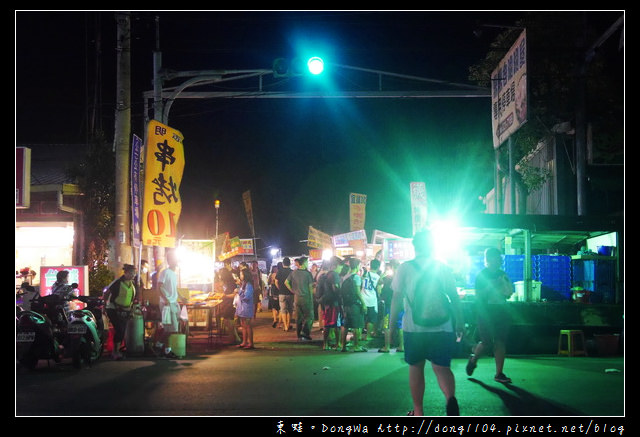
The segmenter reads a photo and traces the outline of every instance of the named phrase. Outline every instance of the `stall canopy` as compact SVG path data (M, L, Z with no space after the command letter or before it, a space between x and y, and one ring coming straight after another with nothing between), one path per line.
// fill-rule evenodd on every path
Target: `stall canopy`
M524 248L526 235L524 231L529 231L531 250L556 250L561 253L572 253L588 239L613 232L618 232L622 242L623 224L623 217L554 216L548 215L511 215L480 214L469 215L460 219L459 228L463 235L466 246L489 247L499 247L504 241L506 237L511 237L511 246L515 248Z

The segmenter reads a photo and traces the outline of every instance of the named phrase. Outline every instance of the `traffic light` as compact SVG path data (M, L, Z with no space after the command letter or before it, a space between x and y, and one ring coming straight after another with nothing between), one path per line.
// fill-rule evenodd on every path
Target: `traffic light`
M288 77L289 73L289 60L284 58L278 58L274 60L272 68L274 77Z
M311 74L316 75L321 74L324 70L324 62L322 58L315 56L317 57L312 57L307 61L307 65L308 69Z
M278 58L274 60L272 67L274 77L288 77L301 76L309 73L317 75L323 72L324 64L321 57L314 57L310 58L306 61L301 58L297 57L292 59L284 58Z

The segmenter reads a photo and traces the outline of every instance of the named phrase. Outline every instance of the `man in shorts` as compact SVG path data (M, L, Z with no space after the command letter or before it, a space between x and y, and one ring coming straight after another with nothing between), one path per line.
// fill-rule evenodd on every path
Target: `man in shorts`
M291 272L289 276L285 281L285 286L293 292L294 296L294 304L296 315L296 332L299 341L311 341L311 331L314 317L313 300L313 277L311 273L308 269L308 257L301 257L297 259L299 267Z
M292 271L290 264L290 258L285 257L282 262L283 266L276 274L275 282L278 289L279 296L280 318L283 325L283 330L286 332L292 329L291 320L293 310L294 296L291 290L286 287L285 282L291 273Z
M413 262L406 262L399 266L392 283L393 294L389 322L389 327L392 332L396 330L399 315L404 307L402 322L404 339L405 360L409 365L409 385L413 403L413 408L407 415L424 416L423 401L425 386L424 366L427 360L431 362L431 366L446 401L446 413L451 416L459 415L458 403L455 397L455 378L450 368L451 359L456 350L456 334L462 335L464 322L453 275L447 267L440 269L440 281L451 302L452 317L440 325L426 327L414 323L409 302L413 300L419 273ZM412 238L415 251L415 265L422 267L433 261L433 240L430 231L420 231Z
M505 272L501 269L502 259L501 252L495 248L485 249L485 268L478 275L476 279L476 309L478 334L481 339L474 348L466 367L467 374L471 376L477 365L478 360L487 347L493 346L496 373L494 377L495 381L503 383L510 383L511 379L504 374L503 370L506 352L506 343L510 327L511 319L508 309L507 300L513 292L513 285Z

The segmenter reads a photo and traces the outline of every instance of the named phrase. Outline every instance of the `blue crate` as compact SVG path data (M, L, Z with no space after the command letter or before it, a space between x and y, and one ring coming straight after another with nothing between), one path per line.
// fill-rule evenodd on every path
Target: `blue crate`
M503 259L503 269L508 276L512 282L522 281L524 279L524 275L523 271L524 267L524 255L505 255Z

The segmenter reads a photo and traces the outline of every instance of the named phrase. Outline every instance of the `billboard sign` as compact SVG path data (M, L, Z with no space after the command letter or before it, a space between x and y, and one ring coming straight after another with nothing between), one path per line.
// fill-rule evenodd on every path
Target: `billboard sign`
M526 30L523 31L502 60L491 74L492 126L494 148L495 150L527 121L527 47Z
M367 239L366 234L364 230L360 230L347 233L335 235L332 237L333 245L335 248L352 246L351 242L357 240L362 240L366 244Z
M51 294L52 287L56 281L56 277L59 271L69 270L69 284L77 283L79 295L89 295L88 272L88 266L40 266L40 295L43 296Z
M332 248L332 240L330 235L325 233L310 226L309 225L308 232L307 243L308 247L319 249L328 249Z
M415 255L412 239L402 239L385 239L383 243L383 255L385 262L396 260L402 262L413 259Z

